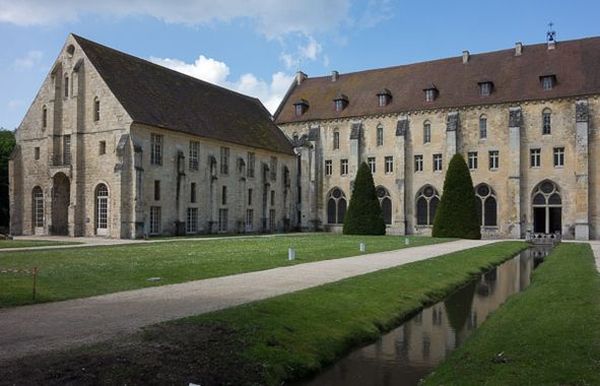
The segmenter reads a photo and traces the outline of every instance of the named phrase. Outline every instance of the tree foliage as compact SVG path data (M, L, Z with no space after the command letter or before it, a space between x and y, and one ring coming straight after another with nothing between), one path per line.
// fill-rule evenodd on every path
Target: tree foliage
M475 195L471 176L467 165L461 154L455 154L450 162L445 178L442 197L435 216L432 235L435 237L455 237L469 239L481 239L480 226L480 220L477 209L477 199Z
M8 195L9 191L8 182L8 163L9 157L15 145L15 139L14 132L0 128L0 226L8 226L9 222L9 199Z
M354 184L354 187L347 212L344 219L343 234L372 235L384 235L386 230L382 212L379 201L377 197L373 179L369 166L365 163L362 163L359 168L357 174Z

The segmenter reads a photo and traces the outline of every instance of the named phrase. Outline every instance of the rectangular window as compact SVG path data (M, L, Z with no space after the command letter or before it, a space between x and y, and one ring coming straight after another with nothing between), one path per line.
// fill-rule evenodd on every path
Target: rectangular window
M468 165L469 169L477 169L478 165L478 153L476 152L468 152Z
M414 170L415 172L419 172L423 171L423 155L415 155L414 158Z
M378 128L377 126L377 136L376 141L377 139L377 146L382 146L384 141L383 134L383 127L379 126Z
M325 175L327 176L331 176L332 174L332 160L326 160L325 163Z
M375 174L376 170L376 158L374 157L369 157L368 159L368 163L370 170L372 174Z
M538 149L530 149L530 167L536 168L541 166L541 149L537 148Z
M429 102L434 101L435 97L435 89L429 89L425 90L425 98L427 102Z
M554 84L554 76L543 76L542 79L542 84L543 90L550 90L553 88Z
M106 154L106 141L100 141L99 144L99 155L103 155Z
M196 203L197 201L197 194L196 183L191 183L190 190L190 202L192 203Z
M219 209L219 219L218 228L219 232L226 232L228 229L228 209Z
M221 199L222 205L227 205L227 186L223 186L222 189L222 194Z
M277 172L278 162L277 157L271 157L270 162L270 169L269 167L270 173L270 177L271 181L276 181L277 177Z
M230 149L227 147L221 147L220 150L220 170L221 174L226 175L228 174L228 172Z
M386 156L385 159L385 172L386 174L393 173L394 169L393 160L393 156Z
M160 200L161 191L160 186L160 180L155 180L154 183L154 200L156 201Z
M44 227L44 199L42 190L39 188L34 190L34 198L33 196L34 204L35 227Z
M151 147L150 152L151 160L151 164L156 165L162 165L162 152L163 136L156 134L151 134Z
M247 209L246 212L245 226L247 231L251 231L253 229L253 225L254 213L253 209Z
M251 178L255 177L255 153L251 152L247 152L247 176Z
M492 170L498 169L499 165L499 151L495 151L489 151L489 169Z
M271 190L270 195L270 205L273 206L275 205L275 191L273 190Z
M481 117L479 121L479 127L480 139L486 139L487 137L487 118L483 117Z
M558 147L554 148L554 166L556 167L560 167L564 166L565 148L563 147Z
M40 158L40 147L35 147L34 150L34 158L35 160L39 160Z
M248 206L251 206L253 201L253 189L248 189Z
M199 159L200 147L200 143L196 141L190 141L189 144L189 169L192 170L198 170L199 168Z
M333 148L334 150L339 149L339 132L337 131L336 130L333 134Z
M70 165L71 163L71 137L70 135L66 135L64 136L63 137L63 165Z
M546 111L542 113L543 126L542 134L547 135L551 134L551 113L547 111Z
M479 84L480 88L480 95L483 96L488 96L491 94L492 88L492 83L490 82L483 82Z
M198 231L198 208L189 208L188 207L187 212L186 233L197 233Z
M154 206L150 206L150 234L159 234L161 231L161 207Z
M100 103L99 99L96 98L94 101L94 121L99 121L100 119Z
M135 191L136 196L136 200L142 199L141 198L142 190L143 176L143 172L140 168L136 168L135 172L136 174L136 193Z
M48 107L44 106L42 112L42 127L45 128L47 127L47 108Z
M66 99L69 95L69 77L67 76L65 76L64 81L64 96Z
M431 127L430 123L426 123L424 124L423 133L423 142L426 143L430 143L431 141Z
M346 159L342 159L340 162L340 174L343 176L348 174L348 160Z
M269 228L271 232L276 231L276 213L275 209L270 209L269 212Z
M442 159L442 154L433 154L433 170L436 171L442 171L443 166Z

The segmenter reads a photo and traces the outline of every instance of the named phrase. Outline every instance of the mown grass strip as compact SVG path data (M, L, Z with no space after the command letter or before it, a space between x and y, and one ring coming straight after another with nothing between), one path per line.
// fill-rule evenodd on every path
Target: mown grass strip
M54 246L73 245L82 244L79 242L62 242L58 241L36 240L0 240L0 249L5 249L26 248L33 247Z
M464 346L457 350L425 381L426 385L600 385L600 274L596 271L593 254L588 244L563 244L557 247L541 266L534 272L532 285L525 291L513 297L481 326Z
M328 234L313 234L304 236L253 237L220 240L182 240L170 242L49 250L4 252L0 253L0 267L13 268L39 267L37 303L85 297L152 286L171 284L316 261L358 255L360 241L367 243L367 252L378 252L405 248L405 237L391 236L347 236ZM32 303L31 292L31 278L23 275L0 275L0 307L16 306ZM440 239L424 237L409 237L409 247L451 241L451 239ZM288 261L288 246L296 249L296 260ZM160 281L147 281L152 277L160 277Z

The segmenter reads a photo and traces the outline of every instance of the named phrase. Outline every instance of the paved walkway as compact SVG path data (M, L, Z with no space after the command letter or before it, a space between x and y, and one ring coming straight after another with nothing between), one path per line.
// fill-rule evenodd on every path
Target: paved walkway
M66 348L78 345L100 341L136 331L141 327L161 322L209 312L308 288L339 280L495 242L491 240L484 241L462 240L445 243L408 248L399 250L302 264L286 267L171 285L129 291L87 298L0 310L0 360L19 357L27 354Z
M596 262L596 266L599 272L600 272L600 241L589 241L589 243L593 251L595 258Z

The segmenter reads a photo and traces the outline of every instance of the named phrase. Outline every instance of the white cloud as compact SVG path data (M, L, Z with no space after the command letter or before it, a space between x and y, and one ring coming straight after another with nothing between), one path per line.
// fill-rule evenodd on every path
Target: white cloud
M7 106L10 110L14 110L19 108L23 105L23 101L21 100L10 100L7 105Z
M269 81L258 78L253 74L249 73L243 74L238 80L229 80L230 68L226 63L201 55L192 63L187 63L178 59L150 57L150 60L155 63L197 78L206 81L225 87L244 94L259 98L268 110L272 113L274 113L294 78L295 76L281 72L274 73Z
M391 19L393 17L394 5L391 0L369 0L364 11L357 21L357 25L361 28L370 28L374 27L380 23L387 20Z
M321 45L311 36L309 36L307 44L299 47L299 52L302 57L312 60L316 60L318 55L321 53L322 49Z
M280 59L288 70L301 68L302 62L307 61L314 61L318 60L323 51L321 44L312 36L308 35L304 35L299 38L306 41L304 43L297 46L295 53L284 52L280 55ZM329 60L323 57L323 61L327 61Z
M203 0L182 0L174 1L152 0L105 0L101 1L93 0L0 0L0 21L23 26L56 24L77 21L82 14L96 14L120 17L133 16L149 16L170 23L193 25L204 25L216 22L228 22L235 19L246 18L252 20L257 31L270 38L275 38L291 33L311 34L334 30L347 19L350 8L350 0L307 0L290 2L277 0L231 0L225 1Z
M32 50L27 52L25 56L14 60L13 65L16 69L21 70L25 70L33 68L36 64L40 63L43 56L43 52L36 50Z

